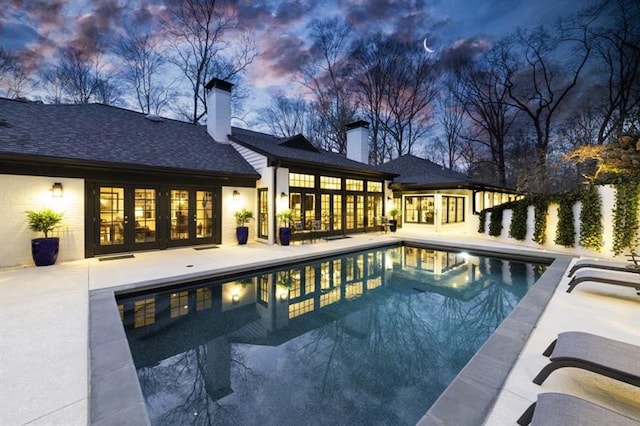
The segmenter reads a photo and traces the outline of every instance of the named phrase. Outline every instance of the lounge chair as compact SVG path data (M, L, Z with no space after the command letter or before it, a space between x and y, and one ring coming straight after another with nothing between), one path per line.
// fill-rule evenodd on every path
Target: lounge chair
M585 369L635 386L640 387L640 346L630 344L583 332L564 332L559 334L557 339L553 341L543 354L550 358L551 362L540 371L533 381L540 386L552 372L559 368L570 367Z
M538 395L537 402L531 405L516 422L522 426L528 425L555 426L600 426L605 425L628 426L639 426L640 422L580 398L565 394L559 393L544 393Z
M568 273L568 277L572 277L575 272L583 268L589 268L623 272L636 272L640 274L640 266L633 264L627 264L620 262L602 260L592 259L579 259L573 264Z
M571 293L576 286L581 283L590 281L593 282L630 287L634 288L640 292L640 274L632 273L625 273L609 271L577 271L568 284L569 286L567 293Z

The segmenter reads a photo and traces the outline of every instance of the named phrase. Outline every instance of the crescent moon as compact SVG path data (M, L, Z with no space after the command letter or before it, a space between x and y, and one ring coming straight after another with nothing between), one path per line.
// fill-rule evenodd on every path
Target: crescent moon
M423 46L426 52L430 54L435 52L434 51L434 50L429 48L427 44L427 39L425 38L423 42Z

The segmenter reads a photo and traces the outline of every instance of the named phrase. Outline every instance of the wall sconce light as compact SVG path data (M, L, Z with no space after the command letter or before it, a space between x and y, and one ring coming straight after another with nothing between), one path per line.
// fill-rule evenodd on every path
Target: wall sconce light
M232 294L232 303L235 304L239 303L239 299L240 297L239 293L236 293Z
M387 202L391 203L392 201L392 197L387 196L389 197L387 197Z
M240 195L240 193L236 190L234 190L233 193L233 201L239 201Z
M289 291L287 290L280 290L279 294L279 298L281 302L285 302L288 299L289 295Z
M280 196L281 201L285 201L287 198L287 194L284 192L282 192Z
M52 195L52 197L57 198L62 198L63 196L63 187L62 183L58 182L57 182L55 183L54 183L51 189Z

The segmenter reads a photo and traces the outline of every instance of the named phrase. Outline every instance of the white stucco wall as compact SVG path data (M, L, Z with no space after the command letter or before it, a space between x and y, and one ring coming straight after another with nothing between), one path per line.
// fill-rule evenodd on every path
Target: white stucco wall
M246 225L249 229L249 236L248 241L253 241L256 237L257 199L257 192L255 188L232 187L222 187L222 201L221 242L225 245L232 245L237 244L236 233L236 222L234 214L235 212L245 208L253 213L254 219L250 220ZM239 195L234 201L233 191L238 191Z
M509 229L511 221L512 210L505 210L503 214L503 230L499 237L488 236L489 229L490 215L487 215L485 226L485 236L493 240L506 243L538 248L575 255L597 257L613 258L612 248L613 244L613 210L615 202L615 188L607 185L598 187L601 199L601 207L604 247L600 252L579 246L581 202L576 203L573 208L574 217L575 239L574 247L564 247L554 243L558 221L558 211L559 205L555 203L550 204L547 217L546 240L545 244L540 245L533 241L534 217L534 209L531 205L528 210L527 227L527 233L525 241L519 241L509 237ZM620 255L614 258L622 261L627 260L625 256Z
M50 208L64 213L62 226L56 229L50 236L60 237L60 250L57 262L84 259L84 180L56 177L44 177L11 175L1 174L0 179L0 239L2 243L0 247L0 267L24 265L32 265L30 239L44 236L28 229L26 215L26 210L39 210L43 208ZM63 184L63 198L52 198L51 187L56 181Z

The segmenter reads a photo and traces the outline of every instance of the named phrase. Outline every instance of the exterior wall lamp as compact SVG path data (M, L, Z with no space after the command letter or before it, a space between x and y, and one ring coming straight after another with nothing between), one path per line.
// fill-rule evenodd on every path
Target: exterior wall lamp
M57 198L62 198L63 196L63 187L62 183L58 182L55 182L52 187L51 189L52 195L52 197Z
M287 198L287 194L284 192L282 192L280 196L281 201L285 201Z
M234 190L233 193L233 201L239 201L240 195L240 193L236 190Z

